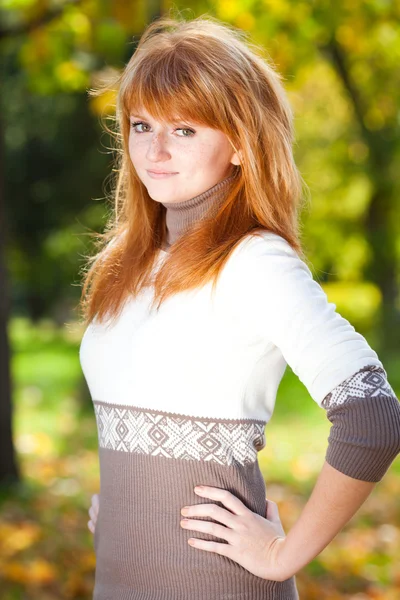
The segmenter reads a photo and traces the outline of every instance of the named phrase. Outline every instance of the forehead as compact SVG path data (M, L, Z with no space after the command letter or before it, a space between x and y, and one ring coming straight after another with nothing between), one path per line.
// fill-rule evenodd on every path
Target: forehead
M176 124L184 121L188 122L195 123L200 127L207 127L206 125L199 122L188 116L171 115L168 118L164 117L157 117L150 114L143 106L137 109L133 108L130 111L130 116L132 117L139 118L145 120L163 123L172 124Z

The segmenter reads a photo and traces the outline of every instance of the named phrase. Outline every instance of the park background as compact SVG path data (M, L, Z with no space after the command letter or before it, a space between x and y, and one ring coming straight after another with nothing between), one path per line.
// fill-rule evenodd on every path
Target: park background
M295 159L311 194L311 205L302 215L304 247L312 263L313 274L342 315L349 320L379 354L397 397L400 391L400 300L399 296L400 230L400 1L375 0L302 1L256 0L175 3L138 0L0 0L0 570L1 600L91 599L95 564L92 535L86 527L91 496L100 489L95 414L79 364L79 344L83 332L79 322L80 271L92 249L90 232L101 231L111 206L107 202L113 166L112 140L102 126L112 112L113 95L90 98L87 92L100 81L114 76L128 61L146 24L173 7L189 18L208 13L249 33L253 42L263 45L281 74L295 114L296 140ZM400 469L397 459L360 510L329 546L296 576L302 600L392 600L400 598ZM286 532L291 528L308 498L324 460L330 423L288 366L279 390L275 414L266 429L267 445L258 457L267 485L267 496L277 502Z

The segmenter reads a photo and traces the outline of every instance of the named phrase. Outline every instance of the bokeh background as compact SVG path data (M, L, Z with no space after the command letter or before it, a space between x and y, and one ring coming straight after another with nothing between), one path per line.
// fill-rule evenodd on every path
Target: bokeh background
M139 0L0 0L0 577L1 600L91 599L95 565L92 536L87 527L91 495L99 491L97 432L93 408L79 364L79 344L83 331L78 322L80 271L91 248L90 232L101 231L110 208L106 200L113 166L112 140L101 124L112 114L112 96L89 98L86 90L122 69L134 51L142 31L151 20L175 7L188 18L207 13L250 33L253 41L264 46L283 77L295 114L297 163L311 193L312 203L302 216L305 249L313 264L313 274L342 315L362 333L381 358L397 396L400 392L400 311L399 288L400 243L400 0L346 0L326 1L254 0L174 3ZM302 600L400 600L400 465L397 459L358 512L329 546L296 577ZM310 494L323 462L331 424L288 366L278 393L276 412L266 430L267 445L258 458L267 484L267 496L277 502L286 531L296 521Z

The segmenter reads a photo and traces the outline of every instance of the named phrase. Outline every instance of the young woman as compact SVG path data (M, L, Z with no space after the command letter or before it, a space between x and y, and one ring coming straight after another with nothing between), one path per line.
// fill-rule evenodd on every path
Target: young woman
M164 17L150 24L118 81L116 120L120 151L115 196L115 209L99 249L86 272L81 300L87 325L80 349L81 363L94 404L99 436L100 494L93 497L89 523L96 551L95 600L116 599L123 600L292 600L298 598L295 575L327 546L363 503L400 450L400 406L377 354L347 320L338 314L306 265L298 235L302 182L292 156L293 131L292 114L278 74L244 34L206 15L190 21ZM286 536L274 501L266 496L266 486L257 462L257 452L265 446L265 426L272 418L277 390L288 363L333 424L323 468L302 514Z

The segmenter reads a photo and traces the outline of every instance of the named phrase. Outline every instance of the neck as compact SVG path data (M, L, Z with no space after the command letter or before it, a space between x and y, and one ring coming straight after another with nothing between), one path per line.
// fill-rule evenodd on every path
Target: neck
M190 226L205 216L210 216L215 213L225 198L236 175L236 172L230 175L204 192L190 199L181 202L173 203L175 202L161 203L166 209L166 218L167 236L164 250L168 251L168 248L190 228Z

